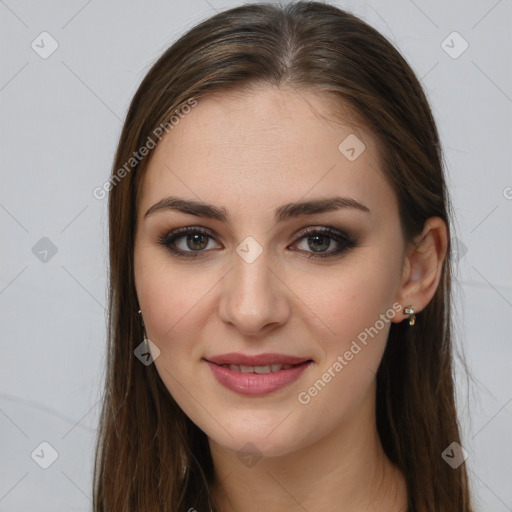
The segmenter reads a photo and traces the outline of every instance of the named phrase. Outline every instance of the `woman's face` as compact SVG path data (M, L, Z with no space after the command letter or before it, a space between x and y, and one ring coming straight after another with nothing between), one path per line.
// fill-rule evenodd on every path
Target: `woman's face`
M405 247L401 231L396 197L382 175L376 144L370 133L326 120L326 101L319 95L287 89L259 88L238 95L223 93L202 99L156 147L145 175L138 213L135 252L136 288L148 337L161 351L154 363L163 382L180 407L215 443L237 452L249 443L262 455L283 455L309 445L345 427L365 424L372 418L376 373L384 350L391 322L405 318L396 299L400 290ZM180 211L178 202L145 212L170 197L193 203L188 212ZM309 208L307 203L342 198L327 204ZM171 236L174 230L190 227L192 231Z

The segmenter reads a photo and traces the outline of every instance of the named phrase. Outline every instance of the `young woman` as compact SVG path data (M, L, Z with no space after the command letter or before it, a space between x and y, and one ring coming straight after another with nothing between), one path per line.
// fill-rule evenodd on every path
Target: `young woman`
M282 7L256 3L222 12L191 29L164 53L145 77L129 108L109 184L110 294L108 368L95 465L94 511L220 511L467 512L472 510L454 400L450 322L450 211L438 134L426 97L415 75L399 53L383 36L355 16L327 4L301 2Z

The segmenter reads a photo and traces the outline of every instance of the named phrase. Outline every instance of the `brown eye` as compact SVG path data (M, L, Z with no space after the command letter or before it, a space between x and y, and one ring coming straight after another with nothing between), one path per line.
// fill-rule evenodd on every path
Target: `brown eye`
M308 258L322 258L333 257L340 254L345 250L353 248L357 245L354 237L348 234L329 227L323 227L321 228L308 228L299 233L299 237L293 245L298 245L303 242L305 247L299 249L300 252L308 254ZM209 247L210 241L216 240L214 236L209 230L199 227L185 227L174 230L159 237L159 244L167 248L170 253L179 257L192 258L205 257L207 252L216 248L221 248L220 245ZM333 245L337 248L329 250Z
M356 240L350 235L346 233L338 231L328 227L317 228L305 230L301 232L299 238L295 244L305 241L306 248L300 250L310 254L308 258L323 258L335 256L340 254L347 249L355 248L356 244ZM328 251L333 245L338 245L336 249Z
M206 249L208 242L208 236L201 234L194 234L192 235L188 235L184 238L186 242L186 246L193 251L202 250Z
M210 231L203 228L195 227L185 227L170 232L164 235L159 238L159 244L164 246L174 255L193 258L202 257L201 253L206 252L209 244L209 239L215 239Z

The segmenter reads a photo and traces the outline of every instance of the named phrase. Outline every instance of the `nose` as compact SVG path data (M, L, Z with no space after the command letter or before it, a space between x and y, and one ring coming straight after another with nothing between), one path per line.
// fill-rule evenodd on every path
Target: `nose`
M290 310L286 286L278 270L272 268L263 252L255 261L249 263L237 255L234 258L234 268L222 279L223 285L219 308L220 317L223 321L235 327L242 333L249 336L255 336L284 324L290 316Z

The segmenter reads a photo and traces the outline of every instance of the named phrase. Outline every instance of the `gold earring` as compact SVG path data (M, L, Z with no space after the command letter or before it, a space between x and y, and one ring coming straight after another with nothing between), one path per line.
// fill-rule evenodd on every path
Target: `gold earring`
M405 313L410 315L409 320L409 325L411 326L415 325L416 319L415 311L413 306L411 305L409 306L407 306L404 310Z

